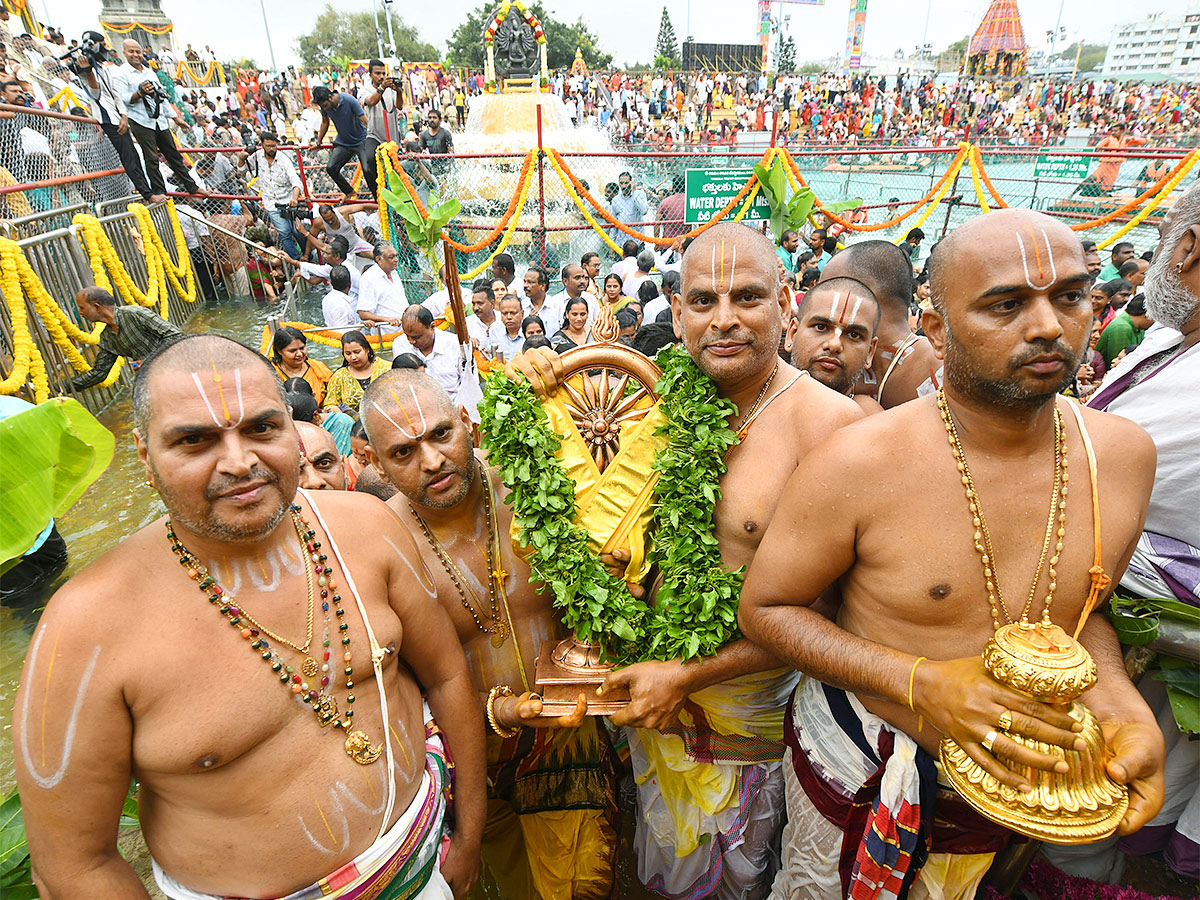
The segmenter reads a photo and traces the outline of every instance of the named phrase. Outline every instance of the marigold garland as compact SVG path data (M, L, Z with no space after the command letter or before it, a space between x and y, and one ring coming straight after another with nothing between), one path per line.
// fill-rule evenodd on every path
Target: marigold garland
M666 422L659 431L669 440L653 462L659 476L655 489L652 558L664 576L653 607L634 597L587 546L587 533L577 524L574 486L555 456L563 439L553 431L527 380L511 380L501 371L487 378L481 410L484 447L510 490L509 502L530 555L531 580L550 589L568 627L582 640L601 643L609 657L624 663L650 659L682 659L713 655L738 634L736 617L743 570L725 570L713 532L713 510L721 495L719 480L726 470L724 455L738 440L726 421L737 409L721 397L684 349L676 347L661 351L657 358L664 371L657 388Z
M1200 152L1194 150L1185 160L1186 165L1180 167L1149 204L1114 233L1097 244L1097 249L1104 249L1110 246L1139 224L1153 212L1174 190L1200 158Z

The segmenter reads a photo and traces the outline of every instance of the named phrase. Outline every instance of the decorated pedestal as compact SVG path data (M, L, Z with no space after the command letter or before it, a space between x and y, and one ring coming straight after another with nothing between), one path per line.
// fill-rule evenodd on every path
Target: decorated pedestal
M994 679L1043 702L1070 702L1068 714L1083 725L1081 736L1086 745L1083 751L1066 750L1005 730L1004 736L1032 749L1064 759L1070 767L1066 774L1037 770L1001 759L1001 763L1027 778L1034 788L1028 795L1002 783L982 769L958 744L946 738L940 744L940 756L945 775L956 791L980 814L1018 833L1042 841L1065 844L1090 843L1112 835L1128 807L1128 789L1109 778L1105 766L1108 756L1100 727L1095 715L1076 699L1097 681L1096 665L1086 649L1057 626L1043 622L1036 624L1020 622L1001 627L983 650L984 667Z

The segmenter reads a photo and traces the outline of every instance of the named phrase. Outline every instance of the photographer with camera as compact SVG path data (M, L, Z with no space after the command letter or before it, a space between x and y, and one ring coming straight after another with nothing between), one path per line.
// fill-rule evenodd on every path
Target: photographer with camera
M161 198L154 197L130 133L127 109L119 87L114 83L113 74L106 64L105 36L95 31L85 31L80 45L71 56L68 65L84 86L90 98L103 132L119 155L120 161L135 189L146 202Z
M126 106L129 127L141 148L147 177L155 197L166 196L166 185L159 167L159 153L165 158L179 185L189 194L201 193L176 145L169 127L172 118L181 129L187 127L179 112L172 105L153 71L144 66L143 50L136 40L128 39L123 42L123 53L128 63L117 70L114 81Z
M369 63L368 73L374 91L363 99L363 106L366 112L368 133L365 144L369 159L365 172L367 183L373 196L377 191L377 164L376 151L379 146L389 141L401 142L404 130L398 119L399 88L392 76L387 74L385 64L379 59L372 59Z
M296 259L299 255L295 237L294 220L299 216L311 219L312 212L300 206L301 185L294 167L288 159L279 154L279 139L274 133L266 132L259 137L259 149L252 154L245 150L239 152L237 158L238 173L247 173L257 179L256 186L262 200L263 212L278 234L280 245L289 256Z

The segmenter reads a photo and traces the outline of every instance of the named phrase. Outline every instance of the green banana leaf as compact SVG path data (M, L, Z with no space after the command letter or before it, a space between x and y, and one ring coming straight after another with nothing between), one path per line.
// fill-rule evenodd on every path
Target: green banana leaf
M1165 684L1169 701L1177 723L1181 731L1193 733L1200 733L1200 671L1189 661L1163 655L1159 660L1161 671L1152 676Z
M36 892L31 895L21 893L20 889L31 882L28 848L22 810L18 793L15 786L0 804L0 893L6 898L13 896L37 896Z
M0 511L0 563L19 558L31 545L50 520L66 511L101 474L112 460L115 444L114 436L74 399L54 398L44 403L0 420Z

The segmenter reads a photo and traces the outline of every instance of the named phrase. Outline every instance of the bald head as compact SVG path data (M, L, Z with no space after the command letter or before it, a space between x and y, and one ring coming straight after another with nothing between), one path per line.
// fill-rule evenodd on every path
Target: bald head
M214 370L219 373L242 368L262 370L269 374L276 387L280 404L286 411L286 402L282 385L268 361L258 353L230 338L216 334L187 335L160 348L144 360L138 370L134 384L132 401L136 427L144 434L154 411L153 387L160 374L186 372L202 376L205 384L212 380ZM232 397L237 386L235 382L228 386Z
M1033 210L1008 208L973 218L952 231L935 246L928 262L932 303L940 310L970 282L977 286L987 281L985 289L994 293L1005 287L1043 289L1080 272L1087 276L1087 265L1082 246L1074 232L1059 220Z
M434 379L415 370L399 369L384 374L369 386L360 406L369 442L365 452L381 473L417 508L449 509L464 501L474 480L475 466L467 415Z
M143 62L143 51L141 46L136 40L126 39L123 43L123 54L128 62L136 68L140 68Z
M865 284L878 301L884 318L889 324L905 322L914 290L911 259L901 248L887 241L871 240L852 244L831 258L823 267L821 282L848 276Z
M370 442L374 444L382 429L398 421L405 431L413 433L420 429L420 419L423 415L427 424L430 418L452 417L457 419L458 406L441 384L430 376L414 369L393 369L380 376L368 386L360 404L361 420Z

